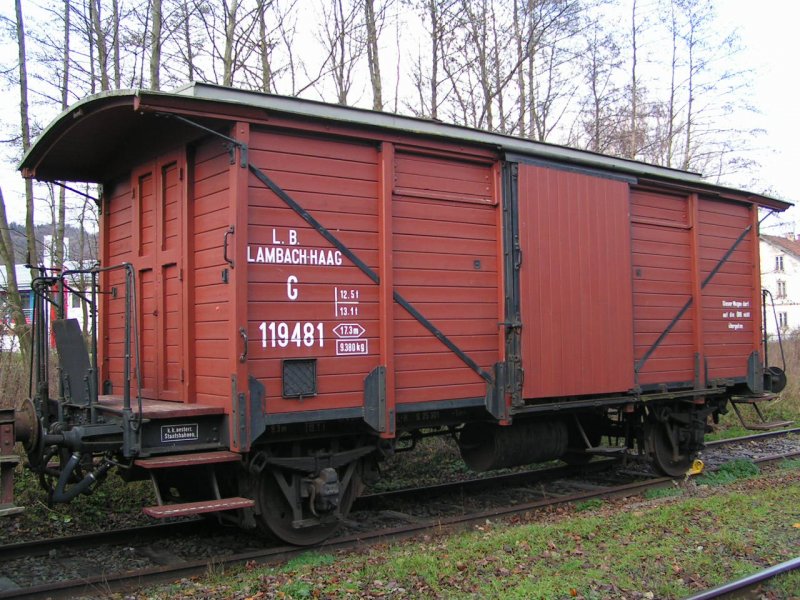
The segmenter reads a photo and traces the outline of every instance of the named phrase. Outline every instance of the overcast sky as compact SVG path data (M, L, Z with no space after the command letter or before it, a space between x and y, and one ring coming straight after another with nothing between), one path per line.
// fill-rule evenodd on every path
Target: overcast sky
M772 186L776 194L795 203L800 203L800 103L798 97L800 91L798 59L800 59L800 35L797 30L800 19L800 3L793 0L721 0L716 4L720 18L732 27L738 28L746 51L746 59L755 70L754 93L753 103L761 112L759 125L767 130L763 151L756 158L762 166L760 179ZM794 207L785 217L792 221L800 221L800 209ZM795 232L800 234L800 225Z
M758 140L759 152L752 156L763 166L756 176L763 184L758 192L769 187L775 195L794 202L800 203L800 105L798 94L800 86L796 81L800 70L797 64L800 53L800 35L796 29L800 20L800 3L793 0L718 0L716 9L723 29L738 29L746 51L742 57L743 67L751 67L754 71L752 103L762 114L749 116L753 121L748 127L762 127L767 133ZM21 178L14 170L16 165L7 163L0 165L0 178L10 221L24 222ZM794 207L782 220L791 222L800 221L800 209ZM766 232L775 233L774 220L765 222ZM5 46L4 51L16 49ZM3 64L9 64L12 60L4 60ZM796 232L800 234L800 225Z

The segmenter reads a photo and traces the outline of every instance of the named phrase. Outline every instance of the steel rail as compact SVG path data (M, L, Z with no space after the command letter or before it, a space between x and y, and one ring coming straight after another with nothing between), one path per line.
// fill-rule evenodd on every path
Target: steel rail
M705 443L705 447L713 447L723 445L730 443L731 444L741 442L752 441L760 439L765 439L775 437L787 436L791 434L800 434L800 427L794 427L796 428L783 429L752 434L735 438L726 438L710 441Z
M161 538L166 535L182 534L184 529L191 531L199 523L204 521L200 517L188 520L170 523L160 523L128 528L86 533L60 538L51 538L0 545L0 564L20 558L46 555L55 548L73 549L90 547L100 545L115 545L121 543L129 543L133 540L140 541Z
M685 600L709 600L722 597L732 593L754 587L759 584L783 574L790 572L796 569L800 568L800 557L795 558L778 564L742 578L694 595Z

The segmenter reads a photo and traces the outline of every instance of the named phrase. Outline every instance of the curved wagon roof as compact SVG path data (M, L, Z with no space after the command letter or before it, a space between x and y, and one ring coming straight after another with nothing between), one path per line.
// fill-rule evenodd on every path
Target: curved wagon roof
M643 183L656 181L663 185L722 196L783 211L792 203L767 196L709 183L699 174L591 152L418 118L195 82L171 92L144 90L110 91L88 97L63 112L42 133L21 161L19 168L25 177L48 181L58 180L69 181L101 182L125 171L133 161L149 154L166 144L192 140L202 134L198 128L169 116L183 116L214 129L236 120L266 122L272 117L284 116L357 128L388 131L495 149L508 157L571 166L603 174L623 176Z

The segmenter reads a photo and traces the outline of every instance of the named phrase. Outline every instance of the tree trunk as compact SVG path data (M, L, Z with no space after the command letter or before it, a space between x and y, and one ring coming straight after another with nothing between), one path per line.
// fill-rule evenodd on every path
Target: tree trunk
M694 143L693 136L694 132L693 127L694 116L695 84L694 78L696 69L694 53L695 49L695 27L694 20L690 18L690 23L689 36L687 40L688 52L688 67L689 75L687 89L688 96L686 112L685 139L684 157L682 161L681 168L685 170L689 170L692 160L692 144Z
M152 21L150 51L150 88L156 90L160 90L160 73L162 37L162 7L161 0L152 0Z
M365 12L365 19L367 38L367 53L368 63L373 94L373 110L382 110L383 106L381 77L379 60L378 43L377 22L374 7L374 0L364 0Z
M31 349L30 329L27 324L23 309L22 301L17 282L15 267L16 260L7 219L5 205L1 187L0 190L0 260L6 271L6 287L7 301L9 309L9 315L14 324L11 328L12 333L16 336L19 342L21 351L26 363ZM20 0L16 0L18 4Z
M122 88L121 81L120 42L120 37L119 33L120 27L120 23L119 0L112 0L113 39L112 37L113 59L114 83L114 89L118 89Z
M431 97L430 118L435 120L438 119L438 80L439 52L441 41L441 28L437 0L429 0L428 8L431 21L431 78L430 85Z
M527 48L522 48L524 43L519 11L519 0L513 0L513 24L518 66L517 80L518 92L518 127L519 135L523 137L526 136L526 121L527 101L525 77L525 59Z
M225 41L223 61L223 85L228 86L232 86L234 70L233 59L233 49L235 41L235 35L237 23L237 16L239 5L239 0L232 0L229 9L226 2L225 16L226 14Z
M188 81L194 81L195 70L194 59L191 36L190 13L188 6L188 0L183 0L181 7L183 20L182 23L183 32L186 55L187 77Z
M638 60L637 47L636 0L633 0L631 16L631 22L632 26L631 31L632 56L631 71L631 109L630 130L629 145L627 153L627 157L635 160L637 152L638 100L638 83L637 60Z
M267 37L266 18L266 14L267 0L258 0L258 5L259 43L261 70L262 90L267 93L272 93L271 80L272 74L270 60L270 42Z
M25 44L25 32L21 0L15 0L15 6L18 47L20 97L20 116L22 147L23 153L28 153L31 143L28 96L27 68ZM33 185L32 180L27 178L25 182L26 214L26 226L28 263L35 266L38 262L37 255L35 232Z
M92 24L94 31L94 37L96 41L97 54L101 91L106 91L110 89L108 74L108 50L106 37L102 26L100 13L101 5L100 0L90 0L90 11L92 14Z
M64 251L66 204L66 188L60 187L57 201L56 218L54 224L54 265L61 267L67 258ZM61 85L61 107L63 111L67 108L69 101L70 49L70 0L65 0L64 13L64 30Z

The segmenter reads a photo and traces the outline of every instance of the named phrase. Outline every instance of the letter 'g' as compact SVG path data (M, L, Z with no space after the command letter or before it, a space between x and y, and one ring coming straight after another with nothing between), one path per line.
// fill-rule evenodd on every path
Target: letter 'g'
M289 299L293 301L298 298L298 290L293 285L298 283L297 276L292 275L287 278L287 295Z

